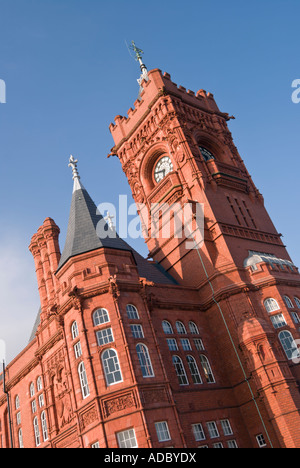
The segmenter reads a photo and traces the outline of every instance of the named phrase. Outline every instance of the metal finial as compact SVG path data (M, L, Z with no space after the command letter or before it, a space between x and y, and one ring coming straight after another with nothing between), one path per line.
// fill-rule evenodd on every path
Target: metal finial
M137 47L134 41L132 41L132 46L131 44L130 49L134 51L136 61L138 61L140 65L141 71L142 72L140 77L137 81L140 86L139 99L141 94L143 90L141 84L143 80L147 81L149 80L147 68L142 59L142 55L144 54L143 50Z
M76 158L76 161L72 155L71 155L69 161L69 165L67 166L72 168L73 176L73 180L77 179L81 179L80 178L77 167L78 160Z

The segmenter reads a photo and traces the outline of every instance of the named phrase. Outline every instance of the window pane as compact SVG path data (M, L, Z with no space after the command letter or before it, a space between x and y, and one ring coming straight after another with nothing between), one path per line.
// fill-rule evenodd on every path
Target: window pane
M174 365L175 371L177 375L179 383L179 385L189 385L189 384L184 367L182 363L182 360L177 356L173 356L172 360Z
M187 356L187 360L189 368L192 378L194 384L202 384L202 380L199 371L196 361L193 356Z
M178 346L176 340L177 339L167 339L167 343L170 351L176 351L178 350Z
M138 446L136 438L134 429L131 429L118 433L117 436L119 448L138 448Z
M165 321L163 321L162 324L163 330L165 334L173 334L173 330L171 324L169 322Z
M119 362L116 351L112 349L109 349L104 352L102 356L102 359L105 377L106 377L107 385L111 385L122 381L122 377Z
M141 368L143 377L154 377L154 374L149 354L147 347L144 345L140 344L136 346L139 361Z
M284 314L278 314L276 315L270 317L270 318L272 322L275 329L277 329L283 327L287 325L286 321L283 315Z
M114 341L112 330L113 329L109 328L97 332L96 334L99 347L105 345Z
M155 424L157 434L159 442L162 442L171 440L167 422L159 422Z
M143 329L141 325L131 325L130 328L131 328L132 336L135 338L144 338L144 336Z
M176 324L176 328L178 333L181 334L187 334L186 329L183 323L179 321L177 321Z
M139 320L139 316L137 308L134 306L129 304L126 308L127 314L129 319L134 320Z
M95 311L93 317L94 322L94 326L97 326L102 324L107 323L110 321L108 311L105 309L99 309Z

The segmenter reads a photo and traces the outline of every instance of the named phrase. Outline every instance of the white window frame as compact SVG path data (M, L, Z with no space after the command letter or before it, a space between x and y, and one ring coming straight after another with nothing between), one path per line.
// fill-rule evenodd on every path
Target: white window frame
M48 433L48 427L47 422L46 413L44 410L41 414L41 419L42 427L43 439L45 443L48 439L49 438Z
M204 433L203 425L200 423L196 423L198 424L193 424L192 427L193 432L195 439L196 442L206 440L205 431Z
M222 428L224 435L225 436L229 436L233 435L233 433L231 425L229 420L228 419L220 420Z
M20 409L20 398L18 394L15 398L15 408L16 410Z
M265 308L268 313L274 312L280 310L280 307L276 299L272 298L268 298L264 300L264 304Z
M151 360L148 347L144 344L143 343L139 343L136 345L136 349L139 361L140 367L142 372L143 378L150 378L155 377Z
M89 397L90 396L90 392L88 382L86 370L84 362L82 361L78 366L78 372L80 383L83 400Z
M83 353L82 352L81 342L79 341L73 346L74 350L75 358L78 359L82 356Z
M159 442L166 442L171 440L170 432L169 429L167 421L163 421L155 423L155 426L158 439Z
M256 439L259 447L262 448L267 447L267 444L263 435L264 434L258 434L260 435L256 436Z
M98 346L104 346L108 344L113 343L114 341L113 331L111 327L107 328L105 328L100 330L96 332L97 342Z
M31 382L30 387L30 396L31 398L34 397L35 393L35 387L33 382Z
M208 384L212 384L216 383L215 379L210 363L206 355L201 354L199 357L200 357L201 364L203 371L205 375L206 381Z
M41 444L40 430L39 427L38 419L36 416L33 421L34 430L35 440L36 447L39 447Z
M118 356L116 349L110 348L105 350L102 354L101 359L107 386L110 386L123 382L122 374ZM111 364L112 362L115 370L112 373L110 369L111 368ZM111 376L114 378L110 379L110 377Z
M189 383L184 365L182 360L179 356L175 355L172 358L172 360L175 370L178 380L180 386L185 386L189 385ZM176 360L177 362L174 361Z
M181 338L180 340L183 351L192 351L192 349L190 341L188 338Z
M20 426L21 424L21 412L19 412L16 414L16 418L17 426Z
M173 335L174 333L173 328L171 324L171 323L166 320L163 320L162 322L162 326L163 330L166 335Z
M132 429L129 429L119 432L116 434L119 448L138 448L138 445L136 437L135 431L132 427Z
M77 338L78 338L79 334L78 326L77 321L74 321L71 326L71 332L73 341L74 340Z
M177 332L178 332L178 334L182 335L186 335L187 333L186 327L185 327L184 323L180 321L176 321L176 324L175 324Z
M43 393L38 396L39 406L41 408L45 406L44 395Z
M198 327L195 322L191 321L189 323L189 329L191 334L194 335L199 335L199 331Z
M298 309L299 308L300 310L300 299L299 298L295 296L294 299L295 303Z
M288 309L293 309L294 307L294 306L289 296L285 295L284 294L283 298L286 305Z
M191 355L187 355L186 358L190 373L194 384L197 385L203 384L203 382L201 376L195 357Z
M110 322L109 312L106 309L102 308L97 308L93 313L93 323L95 327L105 324Z
M24 449L23 436L22 428L20 428L18 432L18 436L19 446L20 449Z
M131 324L130 327L132 335L133 338L138 339L144 338L144 333L142 325L138 324Z
M278 313L280 314L277 314L270 316L270 319L275 329L278 329L287 326L287 323L285 318L283 314L282 313Z
M42 377L40 375L37 379L37 392L42 391L43 387Z
M168 338L167 340L167 344L170 351L177 351L179 350L177 342L178 341L174 338Z
M208 430L210 438L213 439L219 438L220 436L217 426L216 422L215 421L211 421L206 423L207 425Z
M288 360L292 360L292 359L300 357L300 353L296 343L292 334L292 333L287 330L285 330L280 332L278 336L282 346L284 350Z
M138 311L137 307L131 304L128 304L126 307L126 311L128 319L133 320L140 320L139 312Z
M205 351L205 348L203 342L201 338L195 338L194 340L194 344L198 352L199 351Z

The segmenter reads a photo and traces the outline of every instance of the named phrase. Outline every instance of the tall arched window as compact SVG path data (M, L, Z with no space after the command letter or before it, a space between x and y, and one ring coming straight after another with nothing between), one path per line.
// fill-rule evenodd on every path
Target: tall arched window
M177 356L173 356L172 359L172 360L174 366L177 377L178 377L179 385L189 385L189 384L184 366L183 365L181 358Z
M18 433L19 447L21 449L25 448L24 447L23 440L23 436L22 429L19 429Z
M16 410L20 409L20 399L18 395L15 397L15 408Z
M200 359L201 363L205 376L207 383L215 383L214 375L213 374L208 358L204 355L200 355Z
M38 422L38 418L36 416L33 421L34 430L35 438L36 447L39 447L41 443L40 434L39 426Z
M149 354L148 348L143 344L138 344L136 347L138 357L142 372L143 377L145 378L150 377L154 377L154 374L151 361Z
M174 333L173 330L173 329L170 323L169 322L164 320L162 323L163 330L165 334L169 335Z
M79 335L78 325L76 321L75 321L72 323L71 330L73 340L77 338Z
M114 349L107 349L109 350L104 351L102 355L102 360L105 378L106 378L106 382L108 386L121 382L122 382L122 376L119 362L118 358L117 353Z
M187 359L188 364L189 368L192 378L194 384L202 384L202 380L201 377L196 361L194 357L190 355L188 355L186 359Z
M294 297L295 302L297 307L300 309L300 299L298 297Z
M129 303L126 307L126 310L128 318L132 320L139 320L139 314L137 309L134 305L130 304Z
M288 296L283 296L285 303L288 308L294 308L293 304L291 300Z
M176 324L176 328L178 333L181 334L187 334L187 333L186 329L184 325L181 321L177 321Z
M46 414L44 410L41 414L41 418L42 428L43 437L44 441L47 441L48 439L48 429L47 425Z
M37 380L37 391L39 392L43 389L42 378L40 375Z
M87 377L85 366L83 362L81 362L78 367L78 373L80 381L81 388L83 399L87 398L90 394L89 389Z
M30 385L30 397L33 397L35 394L35 387L33 381Z
M108 311L105 309L101 308L99 309L98 309L94 312L93 317L94 326L103 325L101 324L107 323L110 321Z
M279 333L279 339L282 345L288 359L291 360L300 357L300 353L296 343L291 333L290 332L285 330Z
M264 305L266 309L267 312L270 313L274 311L280 310L280 308L277 301L273 298L269 298L264 301Z
M196 324L192 321L189 322L189 327L191 334L196 335L200 334L199 333L199 330Z

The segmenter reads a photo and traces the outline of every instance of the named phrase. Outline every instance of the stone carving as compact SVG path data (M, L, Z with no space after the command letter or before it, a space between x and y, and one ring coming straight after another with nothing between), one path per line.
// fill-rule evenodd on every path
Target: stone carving
M97 411L95 406L94 406L87 411L81 414L80 415L80 424L81 430L83 430L87 427L94 423L94 422L98 420L98 416Z
M125 395L111 400L105 401L104 405L105 407L106 416L108 417L112 414L125 410L129 408L136 407L136 403L134 397L132 393Z

